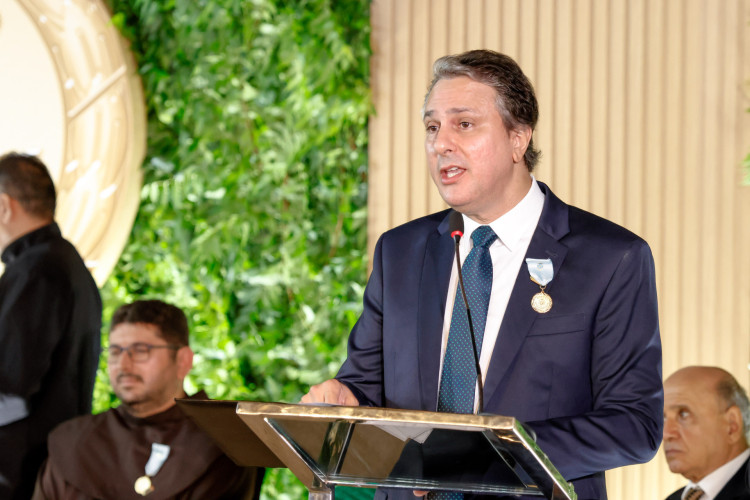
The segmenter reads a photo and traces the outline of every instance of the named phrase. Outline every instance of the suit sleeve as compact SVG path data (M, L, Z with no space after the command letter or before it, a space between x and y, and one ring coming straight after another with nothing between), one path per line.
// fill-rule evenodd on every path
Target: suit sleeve
M590 367L593 407L588 413L527 423L536 431L538 443L566 478L573 479L629 464L646 462L654 456L661 442L663 419L663 393L661 367L661 345L659 332L654 265L650 250L645 242L641 240L633 243L623 256L603 294L593 325Z
M383 282L382 235L376 245L372 272L365 290L363 302L363 312L349 335L347 358L335 378L349 387L362 405L380 407L384 406L383 358Z

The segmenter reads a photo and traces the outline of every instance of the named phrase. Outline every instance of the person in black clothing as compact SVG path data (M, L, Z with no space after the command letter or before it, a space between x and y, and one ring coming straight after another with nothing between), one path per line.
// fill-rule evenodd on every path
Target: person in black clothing
M35 156L11 153L0 157L0 258L5 267L0 279L0 451L0 500L29 499L32 493L37 472L47 454L46 443L48 434L57 424L76 416L90 413L95 377L99 361L102 305L97 285L74 246L63 238L54 218L56 199L55 187L46 166Z

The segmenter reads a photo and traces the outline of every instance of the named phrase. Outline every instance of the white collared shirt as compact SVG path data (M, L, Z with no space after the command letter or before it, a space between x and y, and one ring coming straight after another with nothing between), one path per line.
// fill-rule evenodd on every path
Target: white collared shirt
M29 416L29 409L26 400L16 395L0 393L0 427L4 426L23 419Z
M504 314L521 265L542 212L545 196L532 175L532 184L528 193L517 205L499 218L489 224L498 237L489 248L493 266L493 281L480 358L480 365L484 382ZM457 289L458 275L454 258L446 304L442 338L440 373L442 377L442 367L449 334L452 313ZM473 246L471 235L480 224L464 215L464 234L459 245L462 264ZM475 396L475 407L479 402Z
M713 500L736 473L750 456L750 449L747 449L736 457L712 472L702 479L697 484L691 482L685 487L680 498L684 498L690 488L699 487L704 493L700 500Z

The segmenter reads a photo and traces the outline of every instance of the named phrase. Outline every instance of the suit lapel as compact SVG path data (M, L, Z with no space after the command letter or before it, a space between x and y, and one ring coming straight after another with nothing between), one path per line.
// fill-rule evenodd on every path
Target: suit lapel
M714 500L738 500L748 498L748 493L750 493L750 472L748 468L750 465L750 459L747 459L740 468L716 496Z
M447 215L436 231L431 234L427 240L419 290L418 333L418 344L421 409L436 411L437 401L441 346L445 305L454 256L454 241L447 232L448 224Z
M485 396L485 408L491 408L493 399L501 383L530 330L532 325L539 314L532 309L530 303L533 295L539 292L539 286L530 280L525 258L545 259L552 259L554 274L556 277L563 264L568 248L557 240L569 232L568 207L555 196L545 184L539 183L540 187L545 194L545 204L538 224L518 273L501 325L498 337L494 348L484 386Z

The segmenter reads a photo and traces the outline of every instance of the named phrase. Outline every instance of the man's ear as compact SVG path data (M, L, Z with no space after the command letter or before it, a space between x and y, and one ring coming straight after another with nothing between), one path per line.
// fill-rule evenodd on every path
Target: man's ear
M736 405L732 405L725 413L725 420L727 424L727 436L730 443L734 443L745 438L742 415L740 410Z
M532 135L532 129L527 125L519 125L518 127L510 131L510 137L513 150L512 158L514 163L519 163L523 161L525 153L529 145Z
M177 356L176 360L178 369L178 375L180 379L184 379L189 372L192 368L193 364L193 358L194 354L192 350L189 346L182 346L177 352Z
M8 224L12 215L14 207L12 198L6 193L0 193L0 221L4 224Z

